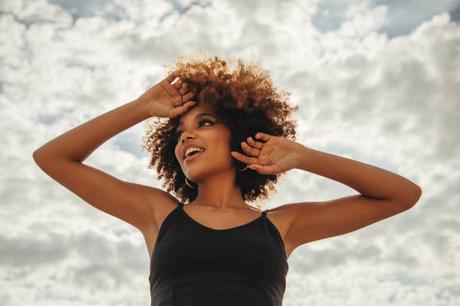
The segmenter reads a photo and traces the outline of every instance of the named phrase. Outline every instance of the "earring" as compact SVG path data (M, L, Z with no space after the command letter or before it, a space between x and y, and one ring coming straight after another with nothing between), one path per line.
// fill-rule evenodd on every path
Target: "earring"
M242 171L241 172L246 170L248 168L248 164L246 164L246 168L245 166L242 170L238 169L238 171Z
M185 183L191 188L197 188L189 184L187 179L185 176Z

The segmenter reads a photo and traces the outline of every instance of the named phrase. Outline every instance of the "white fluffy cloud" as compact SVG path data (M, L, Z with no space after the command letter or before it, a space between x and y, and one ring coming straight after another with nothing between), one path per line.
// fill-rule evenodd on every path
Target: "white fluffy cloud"
M442 1L442 6L413 7L414 15L409 26L401 26L405 8L395 1L345 1L339 6L331 1L58 1L8 1L0 3L0 127L2 131L0 237L0 305L148 305L148 257L142 236L133 227L95 209L49 178L32 161L32 152L46 141L87 120L134 99L165 75L162 65L183 54L195 54L199 48L220 56L253 61L260 59L279 87L292 92L291 101L299 106L297 139L306 146L363 161L403 175L422 187L424 193L417 206L402 214L349 234L315 242L298 248L289 258L290 268L284 305L336 304L351 305L369 304L376 305L457 305L459 300L458 258L460 219L456 201L458 197L460 144L457 133L460 129L460 27L448 13L459 7L457 1ZM140 124L114 137L94 152L86 162L102 170L125 180L161 187L147 168L148 158L140 147L144 127ZM310 173L293 171L278 186L278 193L266 204L267 208L289 202L335 198L354 192L345 186Z

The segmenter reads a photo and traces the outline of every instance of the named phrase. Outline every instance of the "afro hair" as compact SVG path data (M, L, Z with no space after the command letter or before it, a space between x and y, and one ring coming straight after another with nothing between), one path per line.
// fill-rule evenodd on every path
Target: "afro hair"
M175 70L179 79L186 83L189 90L197 90L193 100L211 105L222 122L229 128L231 135L230 150L244 153L239 144L259 132L280 136L295 140L295 132L296 123L288 119L291 113L298 110L298 106L289 106L288 99L291 93L284 91L278 91L274 85L269 74L257 64L245 63L239 58L235 68L230 67L232 60L225 60L215 56L199 55L195 57L180 56L169 70L168 75ZM142 148L150 152L151 156L148 168L156 167L157 179L164 179L163 186L169 193L172 189L181 202L192 202L198 194L197 189L189 187L185 182L185 176L174 153L178 138L176 130L179 118L167 118L151 117L146 122L146 129L142 144ZM251 202L256 201L256 207L261 208L259 201L268 198L270 190L275 190L275 184L283 173L275 175L262 175L255 171L237 171L236 184L240 187L241 195L244 201ZM236 169L242 169L247 165L233 158L233 163Z

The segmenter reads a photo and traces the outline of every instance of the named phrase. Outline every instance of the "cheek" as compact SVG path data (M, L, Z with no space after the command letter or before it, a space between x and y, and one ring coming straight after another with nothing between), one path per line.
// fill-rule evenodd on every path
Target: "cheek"
M225 138L227 137L220 137L214 142L215 144L215 148L216 154L218 154L221 158L225 159L232 155L229 154L231 150L230 148L230 144L228 139Z
M175 151L175 156L177 160L180 160L180 153L178 147L176 146L175 150L174 153Z

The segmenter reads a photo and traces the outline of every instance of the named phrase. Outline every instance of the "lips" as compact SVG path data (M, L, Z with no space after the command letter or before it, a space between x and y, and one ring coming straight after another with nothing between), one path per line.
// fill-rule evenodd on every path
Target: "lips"
M205 148L199 145L193 143L189 143L185 145L182 149L182 157L184 161L186 157L185 154L189 148L193 147L197 147L202 149L205 150Z
M205 151L200 151L202 152L198 152L193 154L188 157L187 157L183 160L187 162L190 160L193 160L196 156L201 154Z

